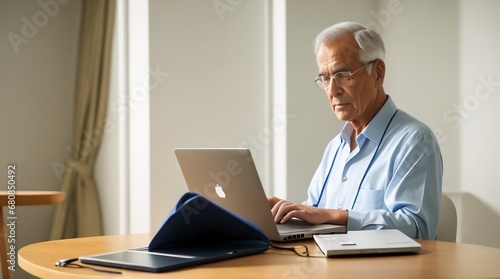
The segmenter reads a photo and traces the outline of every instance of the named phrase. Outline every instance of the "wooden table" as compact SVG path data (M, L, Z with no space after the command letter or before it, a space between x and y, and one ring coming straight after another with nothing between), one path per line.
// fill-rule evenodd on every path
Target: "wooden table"
M36 205L44 205L57 204L63 201L65 197L64 192L54 191L18 191L12 192L4 191L0 191L0 206L2 207L0 211L0 255L2 270L2 278L6 279L11 278L8 261L11 259L15 262L17 261L15 254L15 249L10 249L10 245L15 244L16 243L9 243L9 237L15 237L15 229L17 218L15 212L15 208L19 206ZM7 215L6 213L7 224L4 223L3 207L7 207Z
M327 278L469 278L500 278L500 249L477 245L461 243L426 240L418 240L422 245L422 250L418 254L330 258L323 257L313 241L293 242L294 246L304 244L308 246L313 257L300 257L288 251L270 250L262 254L233 259L164 273L153 273L123 270L121 275L117 275L98 272L83 268L54 267L55 262L60 259L121 250L147 245L151 238L150 234L103 236L51 241L33 244L23 247L19 252L19 265L26 271L40 278L163 278L248 278L312 278L316 279ZM290 243L282 245L293 245ZM111 268L104 269L119 270Z

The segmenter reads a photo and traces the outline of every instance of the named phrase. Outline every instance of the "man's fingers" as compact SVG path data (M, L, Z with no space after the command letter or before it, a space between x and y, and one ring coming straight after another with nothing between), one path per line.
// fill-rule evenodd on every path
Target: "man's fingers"
M279 223L281 216L279 214L281 206L285 201L283 200L279 200L281 201L276 202L272 209L271 208L271 212L274 217L274 221L277 223Z
M273 209L273 214L275 218L274 219L276 223L284 223L293 217L294 217L294 212L298 209L298 205L287 201L281 200L283 201L278 202Z

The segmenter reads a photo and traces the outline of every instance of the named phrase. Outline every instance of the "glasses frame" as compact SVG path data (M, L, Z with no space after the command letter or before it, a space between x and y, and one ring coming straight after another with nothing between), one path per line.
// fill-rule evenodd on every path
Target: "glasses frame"
M375 62L377 59L370 61L354 71L355 72L348 71L344 71L338 72L332 75L327 75L319 74L314 81L319 88L325 90L329 90L332 78L335 82L337 86L342 88L351 84L353 75L357 73L358 71ZM344 85L340 85L339 79L341 79L346 80Z

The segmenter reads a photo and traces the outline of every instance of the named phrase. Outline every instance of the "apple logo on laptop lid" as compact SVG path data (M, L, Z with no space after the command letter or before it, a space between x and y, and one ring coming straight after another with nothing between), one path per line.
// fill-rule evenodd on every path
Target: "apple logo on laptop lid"
M223 186L221 186L218 184L216 184L215 187L215 191L217 195L221 198L225 198L226 196L226 195L222 187Z

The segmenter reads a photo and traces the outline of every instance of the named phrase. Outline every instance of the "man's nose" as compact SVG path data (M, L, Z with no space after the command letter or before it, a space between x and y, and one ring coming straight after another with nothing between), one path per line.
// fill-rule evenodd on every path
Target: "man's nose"
M342 94L343 90L340 86L339 87L333 78L329 80L331 81L330 82L328 86L325 90L328 96L332 97L338 95L338 94Z

